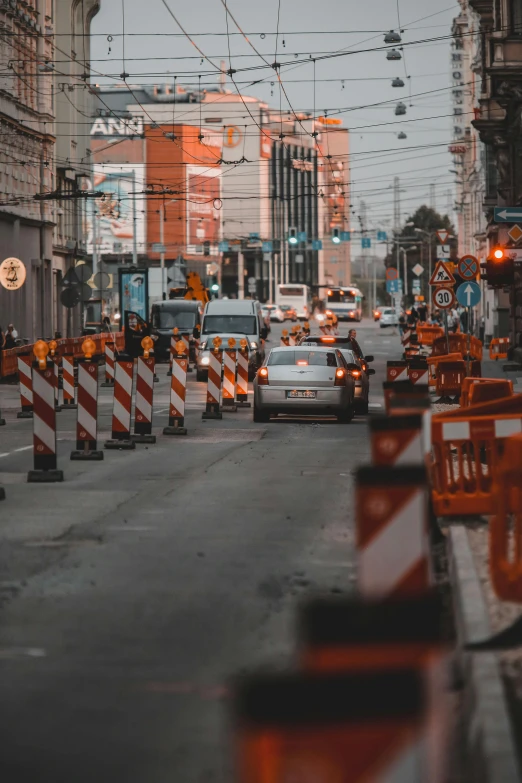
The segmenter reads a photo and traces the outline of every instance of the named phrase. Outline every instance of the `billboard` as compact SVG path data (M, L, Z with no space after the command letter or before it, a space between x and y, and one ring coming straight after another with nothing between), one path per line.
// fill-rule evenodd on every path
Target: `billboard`
M144 320L148 321L148 270L132 268L131 270L123 269L119 269L119 284L120 306L121 312L130 311L137 314Z
M133 250L134 229L136 231L137 253L146 253L146 205L145 198L141 193L145 187L145 165L141 163L123 163L119 164L103 163L95 163L93 167L93 183L87 181L86 188L102 192L101 196L95 199L87 199L86 218L87 253L93 254L93 213L96 212L96 243L99 254L131 254ZM136 202L136 222L134 227L133 216L133 198Z
M203 242L209 241L212 246L219 244L221 231L221 204L219 200L221 196L221 170L217 168L210 168L206 166L186 166L187 183L186 187L187 209L187 236L186 241L188 248L202 246Z

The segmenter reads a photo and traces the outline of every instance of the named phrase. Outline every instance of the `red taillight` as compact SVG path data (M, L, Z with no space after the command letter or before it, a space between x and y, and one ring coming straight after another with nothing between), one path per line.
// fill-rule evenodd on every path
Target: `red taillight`
M257 376L258 378L258 384L261 385L269 385L268 373L268 369L266 367L262 367L258 372Z
M353 378L358 379L361 377L361 371L357 370L351 370L350 373Z
M320 338L321 342L335 342L336 337L322 337Z
M342 386L346 385L346 374L344 369L340 368L339 367L336 371L335 376L335 386Z

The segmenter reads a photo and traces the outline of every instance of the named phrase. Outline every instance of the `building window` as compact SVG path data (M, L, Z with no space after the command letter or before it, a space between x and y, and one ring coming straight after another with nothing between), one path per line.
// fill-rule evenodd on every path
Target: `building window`
M511 0L511 25L512 33L516 35L522 35L522 0Z

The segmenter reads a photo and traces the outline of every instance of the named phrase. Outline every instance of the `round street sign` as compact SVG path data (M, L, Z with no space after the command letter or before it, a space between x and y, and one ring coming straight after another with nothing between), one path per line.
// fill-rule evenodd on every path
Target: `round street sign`
M457 299L460 304L465 307L473 307L477 305L481 298L481 290L479 285L474 282L464 282L457 290Z
M477 258L472 255L463 255L458 262L458 273L463 280L475 280L479 272L479 263Z
M386 276L386 280L396 280L398 277L398 270L394 267L387 267L385 275Z
M439 309L450 309L455 303L455 295L452 288L444 287L441 286L434 289L432 293L432 302L435 307Z
M26 277L26 268L23 262L17 258L11 257L5 259L0 265L0 284L5 288L9 290L17 290L24 284Z

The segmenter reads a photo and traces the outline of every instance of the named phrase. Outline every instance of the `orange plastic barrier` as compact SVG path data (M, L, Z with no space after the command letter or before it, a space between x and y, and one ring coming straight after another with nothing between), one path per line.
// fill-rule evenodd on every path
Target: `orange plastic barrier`
M512 381L503 379L487 379L487 382L482 382L486 379L480 379L481 382L473 384L470 388L469 395L469 405L505 398L513 395L513 385Z
M435 389L437 394L441 395L441 398L460 397L462 385L462 383L466 375L466 364L463 359L457 360L452 360L444 357L437 365L436 385Z
M452 333L447 336L438 337L434 340L432 348L432 356L438 356L448 354L448 343L449 345L449 353L460 353L464 356L469 355L470 359L482 360L483 354L483 347L482 342L475 337L460 333Z
M508 355L508 350L510 346L510 337L505 337L501 338L492 338L489 348L489 355L491 360L506 359Z
M498 379L483 378L472 374L471 376L467 376L463 381L460 401L461 407L465 408L469 406L470 404L469 394L471 389L474 384L487 383Z
M2 358L0 370L0 377L8 377L17 373L18 361L18 356L32 356L33 352L33 344L2 351ZM56 352L58 356L69 355L77 357L83 355L82 344L87 337L83 336L81 337L57 339L57 350ZM89 336L94 340L96 346L96 350L95 354L98 358L104 356L105 344L108 338L115 341L117 350L121 352L124 348L124 332L118 332L116 333L102 333Z
M506 440L504 453L494 477L494 489L495 513L489 522L489 552L491 581L496 594L502 600L522 602L522 434L511 436Z
M438 370L437 369L440 362L443 361L450 360L455 361L462 360L462 354L457 352L449 354L438 355L427 357L427 361L429 370L429 378L428 382L430 387L435 388Z
M493 477L502 456L507 438L522 432L522 395L514 395L501 401L497 400L448 413L435 414L432 418L432 448L433 460L431 468L433 505L436 516L455 516L492 514L495 510L496 502L493 491Z
M430 325L418 325L417 328L418 342L423 346L427 346L432 347L434 340L444 335L444 330L442 327Z

